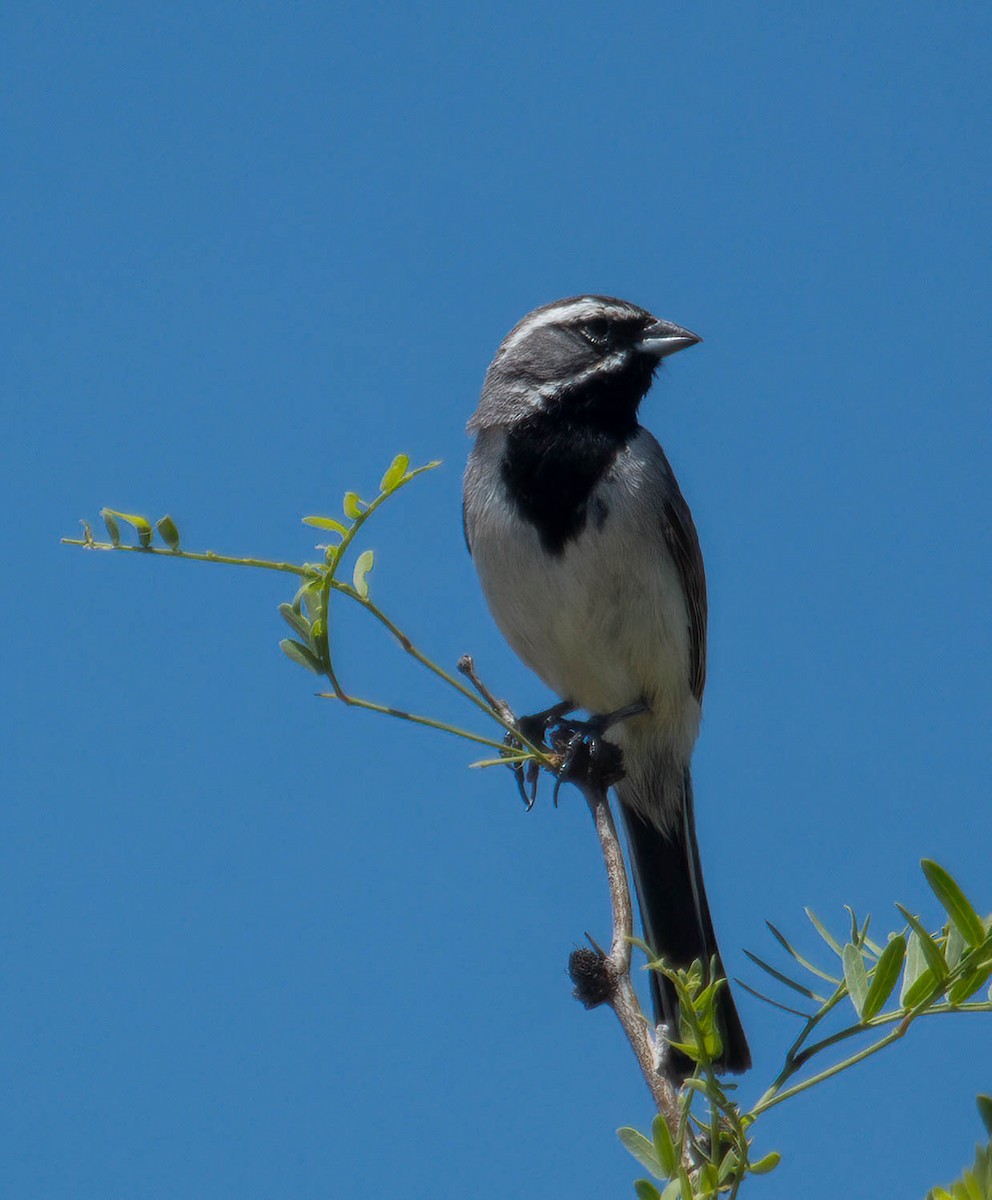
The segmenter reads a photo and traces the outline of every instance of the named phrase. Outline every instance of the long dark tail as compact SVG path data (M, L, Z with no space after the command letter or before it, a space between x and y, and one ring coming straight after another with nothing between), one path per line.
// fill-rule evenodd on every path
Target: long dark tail
M681 818L673 818L671 832L663 832L625 803L621 803L646 943L673 967L686 968L697 958L707 964L715 957L718 974L725 977L704 888L695 829L691 780L686 769L681 789ZM717 1068L734 1073L749 1069L751 1062L748 1044L729 986L720 991L718 1006L724 1051ZM651 972L651 987L656 1022L664 1022L676 1039L680 1032L678 1007L673 984L658 972ZM671 1072L680 1082L694 1067L684 1055L672 1052ZM620 785L621 802L625 787Z

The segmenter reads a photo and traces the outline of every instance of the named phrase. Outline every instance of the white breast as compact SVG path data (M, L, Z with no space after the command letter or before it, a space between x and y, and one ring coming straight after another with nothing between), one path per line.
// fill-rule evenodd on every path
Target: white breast
M474 558L487 601L502 632L519 657L560 696L593 713L607 713L642 700L650 706L651 717L631 723L630 734L646 724L687 757L698 731L699 706L690 689L689 619L680 576L662 535L657 443L643 430L624 451L590 498L588 519L582 532L556 556L545 551L534 527L520 517L506 494L499 469L503 435L494 430L476 444L466 478L466 504Z

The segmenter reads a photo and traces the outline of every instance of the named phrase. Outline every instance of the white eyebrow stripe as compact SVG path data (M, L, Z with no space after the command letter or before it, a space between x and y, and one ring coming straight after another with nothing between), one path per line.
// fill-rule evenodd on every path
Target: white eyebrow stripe
M567 319L571 321L579 321L587 319L632 316L634 311L624 306L605 304L602 300L591 297L581 297L563 304L557 304L550 308L532 313L513 331L504 340L499 350L500 354L507 352L539 328Z

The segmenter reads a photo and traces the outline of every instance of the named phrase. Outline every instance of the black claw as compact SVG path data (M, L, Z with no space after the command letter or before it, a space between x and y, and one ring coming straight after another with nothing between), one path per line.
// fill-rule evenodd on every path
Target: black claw
M536 801L538 784L540 773L540 768L537 762L531 761L525 765L525 779L530 788L530 792L528 806L528 810L533 807Z
M565 778L563 774L559 772L556 778L552 796L553 806L557 809L559 801L559 793Z
M533 715L518 718L516 724L522 737L531 744L550 750L551 747L547 740L548 731L567 713L574 710L574 705L567 701L562 701L548 709ZM539 765L532 761L525 764L511 764L514 771L518 790L528 812L536 803L540 771ZM509 733L504 736L505 744L517 750L521 749L521 743Z
M528 800L525 784L523 766L519 763L510 764L515 778L515 782L522 801L525 807L529 810L531 804Z
M562 719L575 708L571 702L564 701L538 714L519 718L517 724L521 737L558 755L561 760L553 792L553 803L557 808L560 789L564 782L574 782L604 791L624 777L622 750L613 743L604 741L603 734L618 722L648 711L647 704L638 702L604 715L595 715L584 721ZM540 770L537 763L511 764L521 798L528 812L536 802ZM503 738L507 746L520 750L520 742L509 733Z
M605 790L624 777L622 751L615 744L604 740L603 734L618 721L645 711L643 705L633 705L614 713L595 716L586 721L570 721L560 720L549 730L548 740L552 749L562 759L554 794L555 804L562 783L569 781Z
M536 763L532 762L522 763L517 762L507 764L513 772L520 797L527 811L533 807L536 799L539 769ZM508 732L503 739L505 745L516 752L521 749L520 743Z

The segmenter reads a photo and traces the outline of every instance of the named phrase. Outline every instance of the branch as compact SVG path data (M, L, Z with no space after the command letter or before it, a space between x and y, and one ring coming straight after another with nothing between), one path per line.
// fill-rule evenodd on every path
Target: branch
M668 1049L664 1042L656 1038L640 1006L630 975L633 934L633 909L623 854L605 786L579 781L579 787L591 811L602 852L608 880L612 912L613 932L609 954L595 948L595 964L586 950L573 952L569 966L578 999L591 1008L604 1002L613 1010L630 1044L658 1111L665 1120L674 1141L678 1144L680 1117L678 1093L663 1068Z

